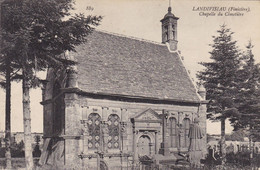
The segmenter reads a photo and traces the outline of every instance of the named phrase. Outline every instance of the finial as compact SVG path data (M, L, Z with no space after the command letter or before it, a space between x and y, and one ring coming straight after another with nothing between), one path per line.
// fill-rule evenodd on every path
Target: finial
M200 80L198 88L199 93L200 92L205 92L206 90L204 86L202 81Z
M168 13L171 13L171 0L169 0L169 2Z
M168 13L171 13L171 7L168 7Z
M202 98L203 99L205 100L206 98L206 90L201 80L199 83L198 92L198 93Z

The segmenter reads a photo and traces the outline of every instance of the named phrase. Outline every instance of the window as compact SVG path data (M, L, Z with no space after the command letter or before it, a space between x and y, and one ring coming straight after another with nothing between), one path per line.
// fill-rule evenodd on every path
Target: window
M88 144L88 148L91 149L98 149L100 147L101 141L100 137L101 131L100 133L101 128L100 130L101 116L100 118L99 114L95 113L91 113L88 117L88 127L89 131Z
M120 120L119 116L115 114L111 114L108 118L108 131L109 129L108 136L109 134L108 139L108 145L107 143L108 149L118 149L119 147L119 126Z
M166 32L165 34L166 42L168 39L168 32Z
M176 127L177 125L176 121L177 122L175 118L171 117L169 120L169 126L170 142L170 147L172 147L176 148L177 146L177 131Z
M176 26L172 25L172 28L173 32L172 30L173 38L174 40L175 38L175 27Z
M186 118L183 120L183 122L184 128L183 126L184 130L184 147L189 147L189 139L188 135L190 126L190 119Z
M168 25L166 25L165 27L164 25L164 30L165 38L166 42L168 39Z

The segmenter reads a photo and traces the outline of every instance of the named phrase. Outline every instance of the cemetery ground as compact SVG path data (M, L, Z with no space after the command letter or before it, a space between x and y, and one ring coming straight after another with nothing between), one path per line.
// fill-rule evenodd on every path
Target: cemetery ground
M187 165L180 165L170 164L166 166L164 166L164 169L173 170L191 170L189 169L196 170L224 170L222 169L231 170L247 170L249 169L256 170L260 168L260 154L255 154L253 155L253 159L250 160L250 154L247 150L242 152L234 153L228 153L227 156L227 161L224 167L215 162L209 158L209 155L205 160L206 162L199 167L194 167ZM25 166L25 161L24 157L13 157L12 160L12 169L26 169ZM1 156L0 161L0 169L4 169L5 165L5 158ZM34 157L34 166L37 167L38 165L39 157ZM134 170L138 170L141 169L141 163L140 166L136 166ZM157 167L155 166L150 166L153 167ZM131 167L128 168L131 169Z
M21 158L12 158L12 168L15 169L26 169L25 166L25 158L23 157ZM0 168L1 170L4 169L5 165L5 158L0 158ZM37 164L39 160L39 157L33 159L34 161L34 165L38 165Z

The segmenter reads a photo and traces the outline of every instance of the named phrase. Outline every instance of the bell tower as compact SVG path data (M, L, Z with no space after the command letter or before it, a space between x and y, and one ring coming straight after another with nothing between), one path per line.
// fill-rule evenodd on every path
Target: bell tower
M171 13L172 9L169 5L168 10L168 12L161 21L162 25L162 43L169 43L170 49L172 51L176 51L177 49L177 42L178 44L177 37L177 20L180 19L173 14Z

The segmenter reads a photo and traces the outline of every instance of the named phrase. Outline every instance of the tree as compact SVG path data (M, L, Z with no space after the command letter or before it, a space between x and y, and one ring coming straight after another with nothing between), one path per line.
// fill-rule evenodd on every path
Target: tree
M12 61L12 53L10 53L10 48L11 44L4 40L6 40L7 39L6 34L3 33L4 38L2 38L2 34L5 30L2 31L2 28L4 24L1 19L1 31L0 30L1 38L1 51L0 56L1 54L0 67L0 87L4 88L6 93L5 104L6 102L5 109L5 150L6 166L7 170L12 168L11 163L11 115L11 81L16 80L14 79L19 79L19 74L17 74L19 70L19 67L13 62ZM2 2L1 5L1 15L4 19L6 12L6 7L5 9L6 3L7 2ZM10 32L12 32L14 28L11 28Z
M240 130L233 131L230 135L226 135L226 140L233 141L244 141L244 138L248 136L247 135L244 131L243 129L238 129Z
M259 126L260 110L260 69L259 64L255 64L255 60L252 51L253 46L250 40L247 46L246 45L247 50L242 59L242 68L240 71L240 76L239 78L240 82L240 86L238 95L239 95L238 99L239 103L238 109L241 114L241 119L235 123L235 129L241 129L239 128L247 129L249 133L249 145L251 153L252 153L252 141L252 137L258 137L260 130Z
M73 0L8 0L8 4L3 23L3 39L11 44L9 51L14 57L11 61L18 64L22 74L23 104L24 128L24 134L25 154L26 166L29 170L33 168L31 137L30 97L29 92L30 88L37 86L42 82L36 75L35 72L44 70L49 67L65 67L75 64L75 62L68 59L66 55L63 55L65 51L74 51L76 46L86 41L86 37L94 30L94 26L98 25L102 18L99 16L88 16L86 17L82 14L76 14L71 17L71 10L73 10Z
M238 71L240 67L240 54L238 49L236 45L236 41L233 41L232 38L233 32L231 32L229 28L226 28L226 25L222 25L217 32L219 36L213 36L213 44L211 45L212 49L210 53L211 57L209 58L213 61L209 62L204 62L200 63L206 68L204 70L199 72L197 76L201 80L207 91L206 95L209 103L206 110L210 113L206 116L212 120L221 121L221 132L220 151L222 158L222 162L225 163L226 152L225 139L225 119L230 118L233 122L239 116L236 105L236 100L238 89Z
M6 167L7 169L11 169L12 168L11 163L11 143L10 145L11 137L11 98L11 75L10 60L7 58L4 59L6 60L2 62L6 65L0 65L1 72L5 72L4 73L6 79L1 81L1 86L5 89L6 93L5 104L6 102L5 109L5 149Z

